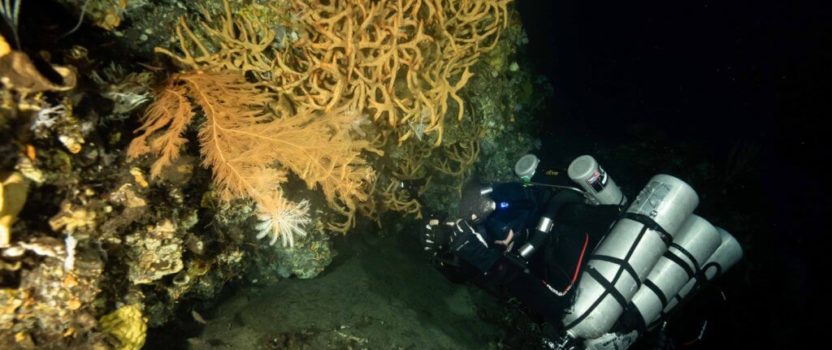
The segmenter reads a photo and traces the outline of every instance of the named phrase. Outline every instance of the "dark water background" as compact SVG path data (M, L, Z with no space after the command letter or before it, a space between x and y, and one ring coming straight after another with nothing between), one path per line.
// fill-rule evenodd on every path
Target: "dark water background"
M832 44L831 6L806 2L714 1L518 1L530 40L529 54L539 72L548 76L555 88L550 114L541 121L547 161L563 168L575 154L594 153L621 185L632 193L645 184L653 173L667 172L687 180L700 194L701 202L696 212L737 236L746 250L746 258L732 271L717 282L730 299L712 316L710 330L700 348L798 348L820 332L820 324L808 320L823 316L817 310L824 269L822 240L831 206L823 168L829 160L826 125L830 115Z

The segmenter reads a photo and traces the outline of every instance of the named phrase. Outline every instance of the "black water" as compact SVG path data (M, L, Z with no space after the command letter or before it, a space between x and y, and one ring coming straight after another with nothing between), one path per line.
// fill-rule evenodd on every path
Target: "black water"
M831 209L824 168L828 160L825 122L830 115L832 44L832 24L829 5L784 1L657 1L635 2L606 1L518 1L530 40L529 52L537 71L548 76L556 89L549 115L542 121L550 163L564 167L575 154L594 153L624 187L636 192L654 174L665 171L689 181L703 199L696 212L736 235L747 251L744 261L717 282L730 300L715 313L701 348L796 348L818 333L820 325L809 321L816 308L822 282L824 221Z

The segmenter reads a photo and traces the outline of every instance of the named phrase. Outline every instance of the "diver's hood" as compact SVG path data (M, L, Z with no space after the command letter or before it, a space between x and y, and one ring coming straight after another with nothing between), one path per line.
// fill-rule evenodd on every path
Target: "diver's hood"
M471 180L465 184L462 190L462 197L459 206L459 213L460 217L466 220L471 220L475 223L479 223L491 214L496 209L496 203L489 197L492 191L491 187L481 185L477 180Z

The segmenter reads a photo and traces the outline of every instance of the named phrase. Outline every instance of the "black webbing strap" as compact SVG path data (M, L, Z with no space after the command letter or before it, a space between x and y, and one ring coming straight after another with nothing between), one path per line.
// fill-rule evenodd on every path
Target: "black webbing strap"
M700 271L699 262L695 258L692 253L683 247L673 242L670 246L676 249L684 255L692 262L694 271L698 272Z
M640 335L647 333L648 326L646 323L641 312L635 304L630 303L624 311L618 321L613 331L618 332L623 329L625 333L634 328Z
M715 262L711 262L706 264L705 264L696 276L698 286L704 285L710 281L707 277L706 272L712 267L716 268L716 274L714 274L714 278L721 275L723 271L722 272L722 267L719 263Z
M607 294L609 294L624 308L628 303L626 299L615 287L611 282L606 280L596 269L590 267L588 270L589 275L599 283L605 290ZM604 298L599 298L600 301Z
M638 222L642 224L647 228L657 232L664 243L669 246L673 242L673 237L663 228L651 218L645 215L626 212L620 217L629 219Z
M683 269L684 269L689 278L694 278L697 272L690 268L687 262L682 259L670 251L666 251L663 257L671 261Z
M697 279L697 285L702 282L700 278L704 276L703 271L699 270L697 261L686 249L672 242L671 247L675 248L687 257L694 265L693 270L688 263L668 249L663 256L682 268L685 271L689 278L693 278ZM656 320L649 325L649 329L655 326L660 322L664 320L666 316L664 310L667 306L669 302L666 295L651 281L647 280L644 284L654 292L660 300L662 304L662 310ZM678 293L674 296L669 296L677 300L677 307L682 301L682 299Z
M593 303L585 312L564 327L564 329L569 329L581 322L605 299L607 295L612 295L618 302L622 308L626 308L628 301L623 296L615 287L615 286L625 270L629 272L636 283L639 287L641 282L634 268L629 264L629 260L649 228L648 225L643 225L638 235L623 259L606 256L594 255L590 257L590 262L594 259L606 261L618 264L620 267L611 281L607 281L599 272L589 265L587 270L590 275L603 286L605 290Z
M684 297L677 293L678 294L673 297L677 302L673 309L678 309L685 302L690 299L688 297L697 292L697 290L711 281L707 277L706 272L711 268L716 268L717 271L714 277L718 276L722 273L722 269L721 265L715 262L711 262L706 264L692 276L696 279L695 284ZM652 328L662 322L667 316L663 309L660 316L656 321L651 323L648 328Z
M649 279L644 282L645 287L649 288L660 300L662 305L662 309L664 309L668 304L667 296L664 293L657 285L650 280Z
M637 287L641 287L641 282L634 267L626 260L604 255L591 255L589 260L595 260L608 262L616 264L628 272L637 285Z
M605 300L607 295L611 295L623 308L626 308L627 302L623 295L615 288L614 283L606 280L597 270L590 266L587 269L587 273L601 285L605 290L593 303L586 311L568 325L566 325L564 329L568 329L581 322L595 310L601 302Z
M702 271L703 273L709 269L709 268L714 267L718 270L714 276L715 277L716 277L722 274L722 267L719 263L715 262L710 262L703 266ZM707 277L703 277L703 278L707 281Z
M647 320L642 319L644 328L641 329L641 331L645 331L652 328L665 317L664 309L667 307L669 302L667 298L668 298L660 288L651 280L647 279L644 283L644 286L650 289L659 299L662 305L660 313L656 320L649 325L646 325ZM678 299L678 295L674 296ZM641 313L638 314L641 315Z

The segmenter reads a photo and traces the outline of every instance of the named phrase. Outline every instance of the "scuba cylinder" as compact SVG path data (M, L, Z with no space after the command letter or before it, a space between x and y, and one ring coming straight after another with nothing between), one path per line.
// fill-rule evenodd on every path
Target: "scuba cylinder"
M526 154L519 159L515 164L514 170L516 175L522 180L524 184L530 183L532 178L535 174L540 160L536 155L532 154Z
M676 233L698 204L699 199L695 191L686 183L672 176L660 174L653 177L614 226L590 258L579 284L575 300L571 309L562 320L568 337L590 339L598 337L610 330L644 280L662 255L666 252Z
M703 282L709 281L722 274L739 261L743 255L743 251L738 241L730 234L722 228L716 228L720 236L720 245L710 256L701 268L701 272L687 282L681 289L675 297L668 301L668 305L664 308L663 313L666 314L692 294L700 287ZM655 326L655 322L650 327Z
M623 206L627 201L620 189L609 175L603 170L595 159L589 155L582 155L573 160L568 168L568 176L584 190L588 196L595 204Z
M633 297L627 312L633 312L638 314L638 324L636 328L642 333L646 330L647 326L661 317L663 309L668 305L669 300L675 296L689 280L701 272L701 266L716 250L721 242L721 237L716 228L706 220L693 213L685 222L675 237L669 249L659 260L650 273L642 286ZM622 316L622 320L631 318Z
M723 229L714 227L696 215L692 215L675 239L673 244L683 247L690 255L685 258L677 254L683 251L672 246L666 255L658 262L646 281L633 298L625 313L621 317L611 331L596 338L584 340L582 347L573 344L577 339L566 339L563 341L572 341L573 346L562 349L603 350L625 350L637 340L640 335L663 324L669 312L681 303L689 299L703 283L716 277L735 264L742 256L742 249L736 240ZM687 264L690 269L691 257L696 261L702 261L707 250L714 251L690 279L688 271L680 272L682 264ZM664 304L654 299L672 291L672 285L681 286L679 293ZM649 281L657 282L655 288L645 287ZM686 285L679 284L680 277L685 277ZM663 310L656 312L657 306L665 305ZM673 254L676 258L666 259Z
M593 157L586 155L581 156L572 161L568 169L569 177L585 190L583 192L575 188L563 186L535 184L530 181L535 172L540 161L534 154L527 154L519 159L515 165L515 174L523 180L525 185L540 185L548 187L573 190L582 194L590 202L595 205L616 205L620 208L627 203L627 199L612 179L598 164ZM530 240L519 249L519 255L524 259L529 259L539 246L544 243L554 224L553 217L558 208L554 207L546 207Z
M545 242L554 225L554 217L556 212L559 208L559 204L547 206L542 213L538 223L529 240L518 251L518 255L508 255L509 259L517 263L521 263L526 261L534 254L538 247ZM540 160L535 154L526 154L519 159L515 164L514 169L515 174L522 180L523 186L539 186L576 191L582 194L590 202L594 204L609 204L607 203L601 203L593 194L576 188L549 184L535 183L531 181L537 170ZM612 186L605 192L604 200L621 206L626 200L614 182L604 173L603 179L600 177L592 183L599 183L603 182L603 186ZM591 156L583 156L578 159L585 159L588 157L594 161ZM596 161L593 169L597 170L598 168ZM613 195L617 190L618 196Z

